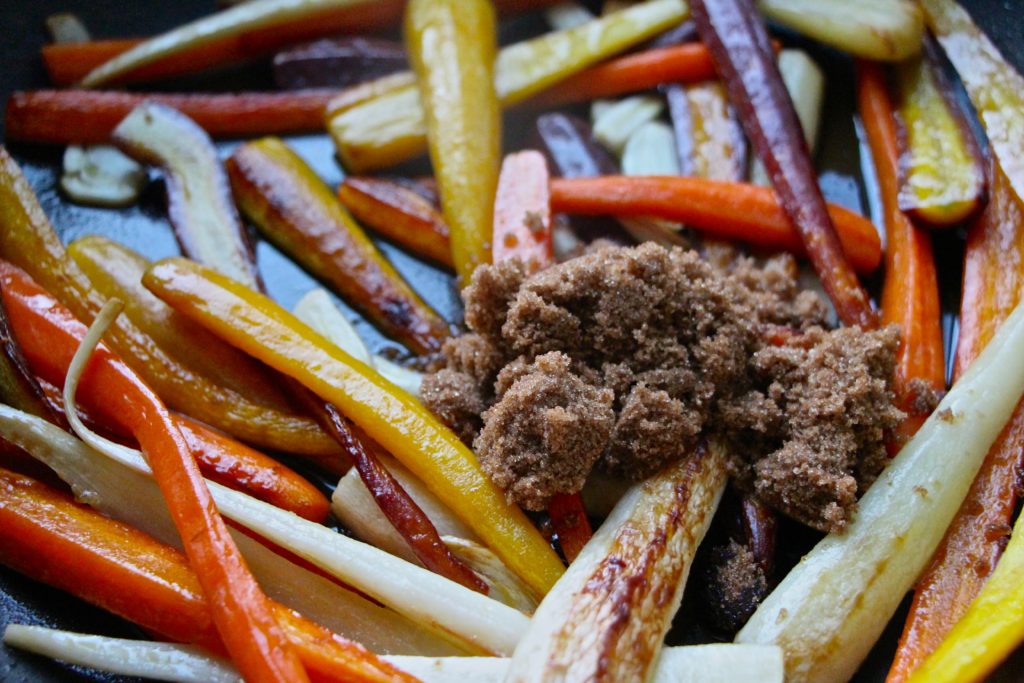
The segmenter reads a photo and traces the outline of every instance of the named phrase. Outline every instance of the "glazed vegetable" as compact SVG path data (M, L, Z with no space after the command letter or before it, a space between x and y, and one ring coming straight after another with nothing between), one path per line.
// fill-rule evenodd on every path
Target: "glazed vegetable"
M209 596L213 621L229 653L247 678L256 681L305 681L309 678L273 614L270 603L257 584L228 532L224 521L215 510L209 491L173 418L157 396L134 373L108 373L102 386L112 409L120 411L151 465L156 480L183 542L185 552L205 595ZM120 311L121 303L115 299L107 303L98 315L72 359L64 386L64 407L71 425L80 436L89 434L77 416L73 400L83 371L97 348L103 333ZM100 357L111 357L104 348L98 351ZM90 374L87 381L97 382L97 375Z
M551 182L552 210L573 214L631 216L652 216L681 222L713 238L742 241L765 248L802 253L803 249L799 236L770 189L752 185L709 180L701 178L604 176L594 178L556 179ZM882 256L878 235L870 221L839 206L830 206L828 210L839 229L839 239L853 265L861 272L869 273L876 268Z
M142 39L127 38L73 43L53 43L42 46L42 59L50 81L54 85L60 87L72 86L83 78L94 68L141 43Z
M885 61L898 61L914 56L920 51L924 30L920 11L915 3L904 0L861 0L855 4L841 0L758 0L758 8L769 18L803 33L821 42L863 58Z
M765 165L780 203L805 245L808 255L841 319L845 324L871 328L877 326L877 317L871 308L870 301L845 255L820 189L806 142L800 134L800 123L777 67L766 29L751 0L694 0L694 17L702 37L711 50L717 69L725 81L732 101L737 107L740 119L759 157Z
M132 111L113 131L112 140L123 151L138 161L159 167L163 172L168 195L168 214L176 236L184 252L200 262L217 261L219 270L229 277L258 290L262 285L254 264L253 245L246 240L231 193L226 174L211 140L192 120L172 108L156 103L144 103Z
M51 402L29 365L12 331L5 308L0 304L0 402L62 426L67 426L55 404Z
M532 270L538 270L552 263L551 224L551 215L547 164L542 154L531 149L506 156L503 163L497 188L494 213L493 259L495 263L514 258L522 260Z
M228 158L227 167L235 198L244 213L263 234L360 311L385 332L420 354L438 351L448 334L448 325L411 290L309 166L279 139L265 138L242 145Z
M509 683L541 681L647 680L654 671L666 632L679 605L696 549L711 521L726 482L724 455L715 447L703 447L644 482L633 486L541 604L514 655L506 679ZM621 615L630 615L625 623Z
M683 20L688 12L683 0L654 0L615 13L570 30L551 33L501 49L494 65L494 90L500 102L506 106L520 102L552 86L573 74L634 45ZM332 106L327 125L344 165L351 172L359 173L392 165L416 156L426 149L426 120L418 89L414 85L397 88L388 87L383 95L367 99L357 97L351 106Z
M898 152L893 106L889 98L884 74L878 66L862 62L858 67L858 110L872 155L880 194L884 208L887 244L885 252L885 279L881 299L882 324L899 324L901 333L893 387L896 405L907 414L893 436L893 445L897 450L920 428L928 414L928 392L941 393L945 388L945 363L938 282L930 235L913 224L899 207Z
M387 179L349 176L344 179L338 189L338 196L341 202L361 224L420 256L451 268L452 261L448 238L448 227L440 213L431 202L402 184Z
M723 86L717 82L708 82L690 86L672 85L666 90L666 98L675 131L675 145L681 171L676 174L722 180L743 181L746 175L746 144L734 112L730 106Z
M181 259L168 259L153 266L144 279L144 284L165 301L234 345L301 383L335 405L373 439L422 479L426 485L468 524L490 548L541 596L563 572L561 562L521 511L507 503L502 493L486 478L472 453L447 429L406 393L395 390L368 367L339 350L264 296L238 286L218 274Z
M766 599L737 637L737 642L781 645L786 653L787 681L844 681L853 675L933 553L964 499L985 456L1017 404L1024 389L1024 306L1018 306L996 333L991 342L945 396L939 406L859 501L857 515L842 533L832 533L814 547Z
M896 66L896 102L901 146L899 207L922 221L938 226L955 224L965 219L978 207L984 192L985 180L979 151L969 126L955 101L955 95L941 70L936 49L929 40L923 57Z
M1024 407L1019 404L1013 416L992 446L964 502L924 575L920 578L888 681L900 683L934 650L966 611L989 577L1005 547L1019 496L1020 471L1024 464ZM999 164L993 164L989 203L968 231L960 315L960 332L956 353L955 376L961 375L973 362L1019 300L1024 287L1024 270L1020 267L1024 232L1024 207Z
M907 680L911 683L970 683L983 680L1024 641L1024 592L1021 587L1024 576L1024 522L1018 521L1005 551L984 587L942 643Z
M209 348L173 344L179 333L164 327L164 341L153 341L158 338L156 321L138 323L129 300L129 315L120 317L109 335L110 345L174 408L250 443L276 450L324 458L327 463L336 462L338 449L311 419L298 416L284 398L249 361L219 345ZM22 268L45 289L51 292L81 320L89 322L102 305L89 280L69 257L16 163L0 147L0 257ZM142 300L141 304L158 316L166 315Z
M137 199L147 178L146 171L137 163L110 145L92 145L84 147L73 145L66 148L63 158L63 168L60 181L61 189L72 201L81 204L109 207L118 207L133 204Z
M193 120L212 137L236 137L322 131L325 106L337 96L336 90L299 91L284 93L190 94L65 90L41 90L14 93L7 102L5 124L8 139L47 144L107 144L113 130L132 110L147 101L156 102L178 110Z
M476 267L489 262L494 216L494 202L500 156L501 116L495 89L496 26L493 9L487 0L409 0L405 21L405 39L411 62L419 82L419 92L424 111L431 158L444 216L449 229L453 265L463 286L468 284Z
M80 86L92 88L110 83L123 83L194 72L209 67L247 59L270 51L282 45L330 33L386 27L397 18L403 4L398 0L375 2L364 0L256 0L202 18L145 41L90 71L81 81Z
M408 62L402 44L382 39L357 36L324 39L290 48L275 55L273 62L274 79L278 88L288 90L318 88L344 88L408 69Z
M0 471L0 479L5 484L0 494L5 504L0 507L6 533L0 541L0 553L3 563L21 573L68 592L174 641L193 643L218 654L225 648L214 624L211 607L197 577L185 556L130 526L117 522L75 503L67 495L26 478ZM320 680L341 681L361 680L365 681L412 680L354 643L344 640L282 605L270 603L275 618L286 632L291 647L300 653L303 661Z

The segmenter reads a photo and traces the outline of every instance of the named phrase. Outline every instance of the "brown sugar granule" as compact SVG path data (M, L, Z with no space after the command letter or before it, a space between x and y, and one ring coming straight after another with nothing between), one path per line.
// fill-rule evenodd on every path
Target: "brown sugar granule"
M715 433L735 446L732 467L741 485L784 512L820 528L841 528L863 487L879 470L875 457L890 421L888 391L895 344L894 333L825 332L827 308L816 295L799 290L795 260L785 255L759 265L749 257L722 256L715 267L694 252L647 243L634 248L602 246L530 276L517 261L478 268L464 295L468 333L446 345L447 367L424 380L424 402L475 449L486 471L516 502L535 510L556 493L578 491L591 467L639 480L690 450L702 433Z

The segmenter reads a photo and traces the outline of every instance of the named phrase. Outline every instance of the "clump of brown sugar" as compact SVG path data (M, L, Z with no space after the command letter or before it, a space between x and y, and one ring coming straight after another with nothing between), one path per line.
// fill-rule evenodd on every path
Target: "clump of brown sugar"
M424 402L476 450L484 469L514 501L530 509L541 509L554 493L578 491L591 467L640 480L690 451L703 434L712 433L742 447L732 465L740 483L774 506L820 528L840 528L855 501L859 485L868 482L878 469L872 461L882 450L882 433L891 426L890 400L873 407L868 402L888 394L894 335L847 330L849 338L835 339L823 329L827 309L816 295L798 289L794 260L780 256L759 267L749 258L730 259L717 268L693 252L647 244L636 247L601 247L530 276L517 261L479 268L463 294L469 332L445 345L447 368L426 377L423 389ZM815 401L836 402L826 388L862 411L828 427L815 421ZM820 475L810 499L795 494L807 465ZM783 367L800 353L809 354L822 369ZM777 348L766 339L782 338ZM841 453L830 448L841 442Z

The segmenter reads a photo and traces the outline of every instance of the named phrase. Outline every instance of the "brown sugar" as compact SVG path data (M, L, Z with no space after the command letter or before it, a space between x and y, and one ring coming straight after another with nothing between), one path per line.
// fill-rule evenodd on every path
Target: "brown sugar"
M633 247L603 246L530 276L516 261L479 268L463 294L469 332L446 345L447 367L425 378L423 401L476 450L484 468L510 499L530 509L541 509L554 493L578 491L593 467L638 481L688 452L701 434L714 433L733 447L731 467L740 485L778 509L820 529L842 528L862 488L878 473L885 431L895 423L889 385L897 337L892 330L869 334L856 329L825 331L826 307L816 295L799 289L794 259L784 255L758 265L748 257L722 258L715 267L692 251L649 244Z

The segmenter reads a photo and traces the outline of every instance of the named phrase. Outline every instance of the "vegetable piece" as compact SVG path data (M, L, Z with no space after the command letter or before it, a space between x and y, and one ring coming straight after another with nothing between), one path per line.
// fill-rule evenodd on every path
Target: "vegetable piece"
M737 637L737 642L781 645L786 653L787 681L843 681L852 676L942 539L988 451L1012 413L1024 389L1024 306L1018 306L912 439L903 448L859 502L859 512L842 534L831 534L815 546L764 601Z
M29 365L12 331L5 308L0 304L0 402L44 419L55 424L66 425L55 404L51 402Z
M463 285L467 285L477 265L489 263L492 239L494 203L500 154L501 116L495 89L496 26L493 9L487 0L410 0L405 17L405 38L412 65L419 81L419 92L424 109L432 164L437 181L443 213L449 227L452 258L456 272Z
M702 42L668 47L653 48L616 58L581 71L563 80L554 87L539 94L530 100L531 105L549 107L641 92L668 83L694 83L715 78L716 74L710 52Z
M77 15L65 12L50 15L46 17L45 24L52 43L82 43L90 40L90 35L88 29Z
M558 31L571 29L582 25L594 19L594 14L578 2L572 0L560 2L543 11L544 18L552 30Z
M656 175L682 175L703 177L712 179L742 181L746 176L746 143L733 110L729 105L724 88L720 83L712 81L689 86L673 85L666 90L666 98L675 131L673 146L678 157L679 171Z
M626 142L621 159L622 170L625 175L680 175L679 161L674 149L675 143L675 135L669 126L659 121L651 121L637 128Z
M355 31L386 27L398 17L403 4L398 0L371 2L367 0L256 0L190 22L142 43L95 68L81 80L80 86L91 88L111 83L123 83L194 72L209 67L246 59L271 51L283 45L333 32Z
M506 157L503 163L497 188L494 212L493 261L498 262L514 258L522 260L533 272L553 263L549 188L549 178L546 161L541 153L531 150L525 150Z
M368 317L385 332L420 354L439 351L449 333L447 324L407 285L308 165L279 139L265 138L240 146L227 161L227 169L236 200L244 214L271 240Z
M446 428L415 401L298 321L270 300L196 264L180 259L168 259L152 267L143 283L166 302L231 343L301 383L334 404L372 439L401 461L464 520L497 555L541 596L563 572L561 562L520 510L508 504L500 490L487 479L472 453Z
M61 189L76 203L108 207L117 207L130 205L136 201L147 178L145 170L137 163L113 147L106 145L79 146L73 145L66 149L63 158L63 171L60 181Z
M181 548L181 540L159 491L143 461L133 451L131 456L141 469L137 471L114 459L106 458L70 434L39 419L0 405L0 433L56 473L91 506L103 513L173 547ZM332 580L301 567L273 552L268 547L238 531L230 531L254 574L272 597L321 624L378 651L439 656L465 652L428 633L396 613L373 603Z
M168 194L168 213L176 236L184 252L202 262L217 261L219 269L227 276L258 290L262 285L253 261L253 245L247 242L230 191L227 178L215 147L202 129L186 116L171 108L157 103L144 103L135 109L117 126L112 135L113 142L123 151L139 161L160 167L163 172Z
M447 223L433 204L409 188L391 180L369 177L346 177L339 186L338 196L342 203L360 223L419 256L426 258L451 268L452 262Z
M886 274L881 300L882 324L899 324L901 332L894 382L895 404L907 414L893 436L893 444L898 450L922 425L928 413L927 393L945 390L945 365L938 281L930 236L911 222L899 206L898 160L899 156L893 107L889 98L884 74L878 66L862 62L858 67L858 109L873 158L879 190L884 208L887 241L885 270Z
M548 514L560 547L568 563L574 562L592 536L592 529L580 494L555 494L548 505Z
M75 503L67 495L24 477L0 471L0 478L5 484L0 494L5 504L0 507L5 533L0 541L0 556L4 564L25 575L61 589L173 640L195 644L217 653L224 653L224 646L213 622L211 601L206 598L196 574L183 554L130 527ZM319 681L363 681L414 680L350 642L272 601L270 607L294 648Z
M877 319L867 294L861 286L845 255L818 184L806 142L799 133L800 124L776 64L765 26L751 0L693 0L694 18L703 39L708 45L754 147L767 169L780 203L802 239L811 260L842 321L849 325L856 324L864 328L877 327Z
M623 99L613 104L596 116L593 128L593 137L616 155L621 155L628 139L639 127L659 117L664 105L660 98L648 96L636 96Z
M55 86L66 87L74 85L87 75L94 68L141 43L142 39L127 38L73 43L56 43L44 45L42 49L42 59L51 83Z
M105 144L117 125L133 110L145 102L152 101L176 109L193 120L212 137L236 137L322 131L325 106L337 96L336 90L299 91L283 93L191 94L64 90L40 90L14 93L8 100L5 119L6 135L13 140L50 144Z
M501 49L494 64L494 90L500 102L506 106L518 103L552 86L573 74L636 44L683 20L688 13L684 0L653 0L593 21L577 28L548 34ZM351 172L359 173L396 164L420 154L426 147L427 124L422 102L416 85L399 88L385 88L385 94L368 99L356 97L350 106L331 105L328 126L344 165Z
M924 31L920 10L915 3L904 0L862 0L854 4L839 0L758 0L758 7L769 18L824 43L863 58L884 61L898 61L912 57L920 52Z
M314 289L303 296L293 309L293 314L317 332L337 345L355 358L375 368L383 377L396 386L402 388L412 396L419 398L423 377L422 373L395 363L379 355L371 354L352 325L339 310L325 289Z
M804 138L812 155L815 151L821 119L825 90L825 77L818 65L802 50L784 50L779 54L778 65L784 83L792 101L803 132ZM752 182L761 185L770 186L771 182L762 162L757 158L750 173Z
M701 178L604 176L595 178L555 179L551 182L552 210L571 214L631 216L652 216L681 222L714 238L743 241L764 248L802 253L804 249L798 235L770 189L751 185L710 180ZM881 258L880 241L873 225L866 219L839 206L830 206L829 211L839 230L839 239L854 266L861 272L869 273L877 267Z
M956 624L942 643L909 678L910 683L965 683L983 680L1024 641L1024 593L1021 589L1021 583L1024 578L1024 523L1018 520L1006 549L988 580L965 614Z
M664 638L679 604L696 549L709 525L726 483L724 455L715 447L701 448L648 480L632 487L560 580L544 598L514 655L506 679L509 683L555 679L569 681L608 680L647 680L654 670ZM623 623L622 614L629 614L628 623Z
M1020 404L989 452L943 542L918 584L888 681L901 683L941 642L981 590L1003 552L1019 497L1019 474L1024 464L1024 404ZM961 323L954 372L958 377L971 365L1020 298L1024 285L1024 270L1020 267L1024 238L1024 204L1014 192L999 162L993 164L989 203L968 231L961 305Z
M154 476L180 535L187 555L205 595L209 596L213 621L229 653L247 678L256 681L305 681L309 678L275 618L268 600L259 587L230 536L223 519L216 513L210 493L172 416L156 395L132 373L119 375L120 384L104 387L115 409L122 411L153 469ZM119 313L122 304L115 298L101 310L72 359L64 386L65 413L78 435L89 435L75 412L74 398L78 383L105 330Z
M57 630L39 626L8 624L3 635L4 644L70 664L124 675L187 683L241 683L241 678L229 660L213 656L194 646L103 637Z
M940 227L957 223L967 218L979 206L984 190L985 182L980 153L969 126L955 101L955 96L938 63L937 48L928 40L923 57L896 66L896 102L901 146L899 207L921 221Z
M275 55L273 62L274 80L278 88L287 90L317 88L345 88L408 69L408 62L402 45L396 42L377 38L355 36L349 37L324 39L290 48Z
M214 347L175 345L166 340L180 338L164 327L165 341L153 342L158 325L135 324L136 315L120 317L109 335L110 344L172 407L248 442L276 450L324 458L328 463L337 461L338 448L312 420L296 415L284 397L266 379L266 375L239 354L218 352ZM45 289L51 292L81 320L89 321L101 307L101 300L93 291L89 280L69 257L19 168L6 151L0 148L0 257L22 268ZM242 366L249 368L247 372L235 372ZM227 351L225 345L217 344L217 348ZM151 310L155 316L167 314Z
M183 440L203 471L215 480L308 518L320 521L326 516L326 500L314 487L299 476L266 456L184 418L176 415L173 420L182 433ZM9 312L13 338L24 345L29 369L50 383L63 386L76 348L85 337L86 328L55 300L18 269L3 262L0 267L4 309ZM122 435L131 436L131 418L110 402L105 390L86 394L91 384L82 390L90 413L113 432ZM103 371L110 373L112 385L128 381L135 374L122 362L111 359Z

